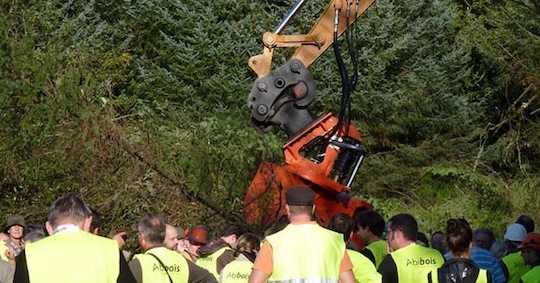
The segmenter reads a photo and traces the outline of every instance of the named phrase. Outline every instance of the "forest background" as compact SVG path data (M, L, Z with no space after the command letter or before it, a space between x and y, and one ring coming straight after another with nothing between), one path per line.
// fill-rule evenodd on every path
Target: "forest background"
M103 233L114 227L130 232L129 244L135 246L136 225L145 212L161 212L168 222L186 227L204 223L217 233L226 222L241 219L242 200L261 160L283 163L281 148L287 137L281 132L259 135L251 125L246 99L256 76L247 66L248 58L262 52L262 33L272 30L295 2L291 0L232 1L228 0L144 0L140 1L86 0L0 0L0 222L15 212L24 215L29 222L45 222L48 207L61 193L76 192L103 215ZM521 214L528 214L540 224L540 129L539 125L540 47L540 0L425 0L409 1L379 0L356 22L355 33L361 72L356 91L352 95L352 120L362 133L368 155L352 188L353 194L371 202L386 218L402 211L417 216L421 230L427 233L442 229L449 217L465 217L474 227L489 226L501 237L505 227ZM341 84L333 53L327 52L309 68L318 82L318 94L310 109L319 114L339 109ZM307 33L328 2L319 0L309 2L283 33ZM274 67L283 64L293 52L282 48L274 55Z

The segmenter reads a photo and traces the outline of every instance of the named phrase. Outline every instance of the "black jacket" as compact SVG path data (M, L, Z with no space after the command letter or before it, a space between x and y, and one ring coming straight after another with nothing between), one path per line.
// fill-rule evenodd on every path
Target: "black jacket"
M480 270L474 262L468 259L459 258L455 258L448 261L436 271L439 283L473 283L477 282L478 275ZM432 276L434 276L436 272L430 272L428 275L428 282L430 283L434 282ZM491 274L487 270L487 279L488 283L492 283Z

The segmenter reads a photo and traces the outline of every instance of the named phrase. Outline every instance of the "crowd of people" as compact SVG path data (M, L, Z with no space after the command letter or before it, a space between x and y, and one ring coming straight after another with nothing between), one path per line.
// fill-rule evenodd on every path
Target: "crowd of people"
M166 222L162 215L151 213L143 215L138 225L138 242L142 252L135 255L125 249L126 232L113 230L106 237L100 236L100 215L75 194L66 194L55 200L49 209L47 222L43 225L36 223L27 223L21 215L10 215L0 236L0 283L13 282L99 282L203 282L248 283L275 282L306 283L398 282L404 283L441 282L471 282L518 283L540 282L540 233L534 232L535 226L532 217L522 215L509 224L502 239L498 240L492 230L484 227L472 228L466 219L458 218L448 219L444 230L432 233L430 239L418 229L418 223L414 216L404 213L392 216L387 221L375 210L358 210L353 215L335 214L324 227L315 221L314 192L306 186L293 186L286 191L286 214L262 235L253 234L240 224L234 223L227 224L217 237L211 237L207 228L202 225L187 229Z

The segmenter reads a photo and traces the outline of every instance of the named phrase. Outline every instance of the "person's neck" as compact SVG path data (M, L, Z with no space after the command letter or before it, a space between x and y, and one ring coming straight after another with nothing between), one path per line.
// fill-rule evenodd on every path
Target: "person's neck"
M235 241L234 239L236 238L234 234L232 235L226 236L222 236L221 239L226 243L227 243L228 246L232 248L233 244L234 246Z
M187 250L186 251L188 254L194 261L198 259L200 257L195 253L196 254L189 252L191 251Z
M401 242L399 246L399 249L409 246L413 244L417 244L416 243L415 241L405 240Z
M381 240L381 238L375 235L372 234L368 236L366 243L366 245L368 245L377 241Z
M192 251L188 249L186 250L185 250L192 258L193 259L195 260L199 258L199 256L197 252L192 252Z
M22 239L20 238L14 238L10 236L9 239L10 237L11 242L18 246L21 246L22 244Z
M291 214L289 217L290 223L295 224L300 224L312 222L311 215L301 214Z
M54 234L65 231L77 231L82 230L80 225L75 224L71 223L61 223L63 224L56 225L53 229L52 234Z
M164 245L162 244L150 244L142 246L141 246L145 252L151 249L160 247L164 247Z
M469 259L469 254L470 256L469 252L464 252L466 253L462 253L458 254L452 253L453 258Z

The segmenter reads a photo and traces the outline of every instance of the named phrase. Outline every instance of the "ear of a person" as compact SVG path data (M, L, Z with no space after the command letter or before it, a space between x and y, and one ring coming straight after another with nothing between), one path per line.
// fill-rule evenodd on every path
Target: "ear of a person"
M52 226L49 221L46 221L45 226L47 231L49 235L53 235L54 230Z
M92 217L87 217L89 218L85 218L82 229L87 232L93 232L91 231L90 230L92 220Z

